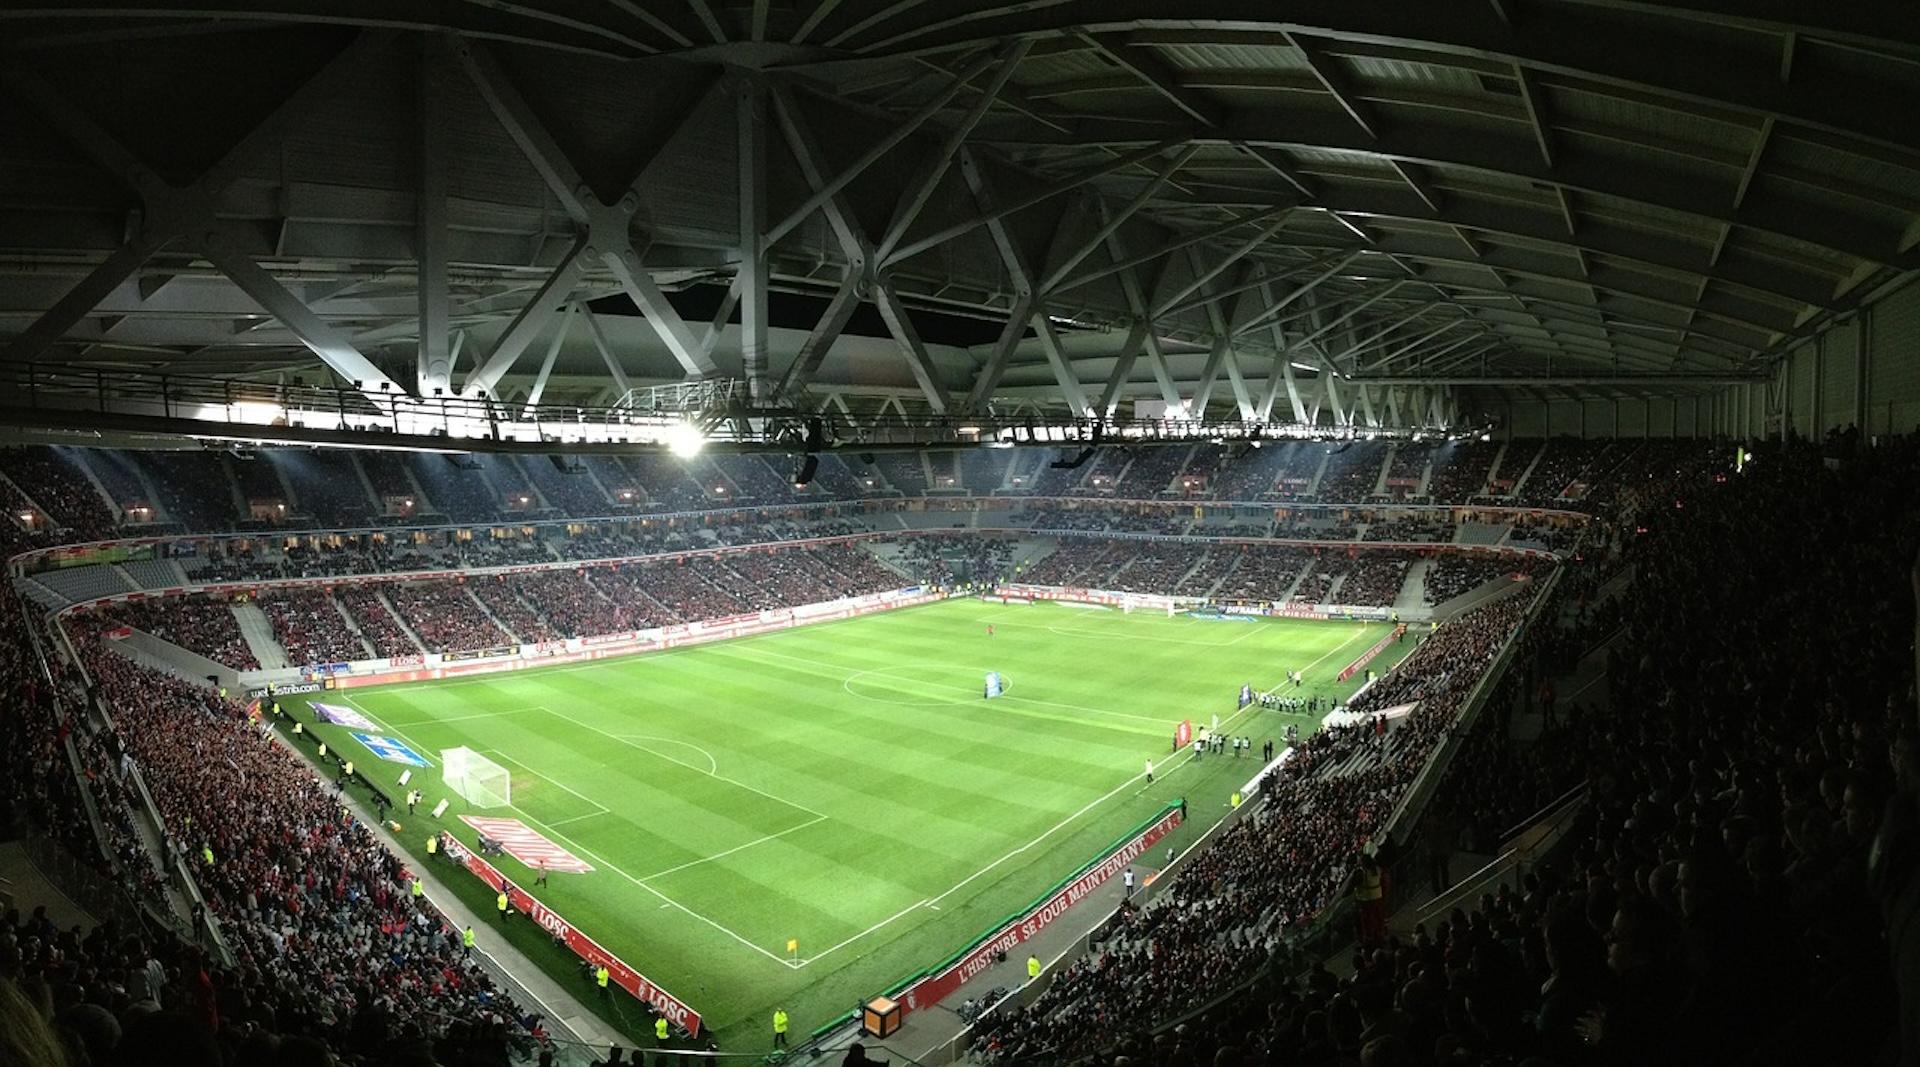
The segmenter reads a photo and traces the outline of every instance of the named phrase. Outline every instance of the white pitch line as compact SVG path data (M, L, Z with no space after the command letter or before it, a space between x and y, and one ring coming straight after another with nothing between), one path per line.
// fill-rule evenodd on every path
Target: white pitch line
M404 723L394 722L397 727L415 727L460 722L504 716L542 710L539 706L535 706L459 716L440 718L431 718Z
M569 787L550 776L536 770L524 762L511 757L496 749L481 749L481 754L491 754L508 762L513 763L537 777L600 809L596 814L604 814L613 810Z
M638 880L643 883L702 864L723 858L759 844L765 843L817 824L826 820L826 816L818 816L784 830L763 836L726 850L647 875Z
M599 734L620 743L708 776L817 817L826 818L826 814L766 792L756 787L702 768L656 751L572 717L548 708L547 713Z
M635 876L563 834L550 824L543 822L517 806L508 805L509 810L517 812L527 823L543 829L553 838L569 846L577 855L593 860L606 869L627 879L672 907L730 937L743 945L790 969L796 966L793 962L765 949L712 919L680 904L651 886L643 884ZM396 735L416 746L419 744L396 729ZM349 697L342 697L350 704L370 715Z
M1058 831L1145 777L1144 771L1127 779L1105 794L1095 799L1046 830L1032 840L1015 849L936 896L917 903L799 963L804 967L886 926L921 907L934 907L966 886L1008 861L1030 850ZM1161 774L1162 778L1195 761L1189 748L1184 759ZM1235 711L1223 723L1223 727L1230 725L1255 705Z
M877 673L871 670L858 670L816 660L805 659L761 650L756 657L786 660L795 665L791 669L821 677L841 681L844 686L862 675ZM1105 715L1161 724L1168 721L1165 716L1149 716L1072 704L1042 700L1037 698L1019 696L1009 692L998 699L1037 704L1085 712L1091 714ZM971 701L957 701L954 703L967 703Z
M709 763L708 773L717 776L717 761L712 754L700 746L684 741L673 738L639 734L620 734L621 739L648 740L683 746L699 753L706 758Z

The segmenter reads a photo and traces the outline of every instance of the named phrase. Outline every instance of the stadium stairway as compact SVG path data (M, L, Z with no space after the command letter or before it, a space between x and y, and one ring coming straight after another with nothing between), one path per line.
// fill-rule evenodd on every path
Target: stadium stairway
M1374 497L1381 497L1388 495L1387 481L1395 460L1402 445L1396 444L1388 449L1380 464L1371 492Z
M1522 493L1528 480L1547 451L1549 446L1548 442L1543 441L1540 447L1534 451L1530 458L1507 495L1516 498Z
M1424 610L1426 606L1426 579L1433 565L1433 560L1424 556L1416 559L1408 570L1400 590L1391 606L1394 611L1401 613L1403 617L1412 617L1406 613L1417 609Z
M290 665L288 654L275 638L271 624L264 612L257 604L250 601L231 603L230 609L234 616L240 632L254 656L264 669L282 668Z
M513 637L516 644L529 639L524 635L518 634L494 613L482 599L474 593L471 587L464 584L460 587L471 603L502 632ZM535 614L544 619L544 614L535 608Z
M31 914L36 907L44 907L48 918L62 931L80 926L90 930L98 925L96 918L66 894L35 861L32 848L23 840L0 842L0 909L17 909L23 915Z
M1472 491L1471 497L1483 496L1488 494L1493 480L1497 475L1510 449L1511 440L1502 440L1488 469L1486 477L1481 484Z
M1318 491L1322 480L1329 464L1331 453L1323 449L1306 492L1304 496L1309 499L1313 498Z
M427 645L413 629L404 616L395 607L384 592L376 591L375 595L379 603L386 608L394 622L399 628L414 644L423 653L427 651Z

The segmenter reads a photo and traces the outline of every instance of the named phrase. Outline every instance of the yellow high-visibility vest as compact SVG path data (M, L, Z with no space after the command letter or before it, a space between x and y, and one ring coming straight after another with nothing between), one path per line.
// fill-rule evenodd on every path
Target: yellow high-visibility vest
M508 910L509 904L509 899L507 894L503 891L497 894L496 905L498 911L504 913Z
M785 1034L788 1030L788 1015L783 1009L776 1009L773 1015L773 1026L775 1034Z
M597 985L603 990L608 988L610 974L607 968L603 964L597 968L595 977Z
M417 878L412 881L411 890L411 895L416 898L421 897L424 891L423 882Z
M669 1039L669 1022L663 1017L656 1019L655 1032L658 1040L663 1042Z
M1036 956L1030 956L1027 966L1029 978L1036 978L1040 975L1042 967L1040 962Z
M463 943L465 947L470 948L475 945L475 935L471 926L464 928L463 937Z
M1376 871L1369 872L1363 867L1355 891L1355 899L1362 902L1368 902L1382 899L1382 883L1380 874Z
M426 851L430 856L436 854L438 850L438 835L431 835L427 840L426 847Z

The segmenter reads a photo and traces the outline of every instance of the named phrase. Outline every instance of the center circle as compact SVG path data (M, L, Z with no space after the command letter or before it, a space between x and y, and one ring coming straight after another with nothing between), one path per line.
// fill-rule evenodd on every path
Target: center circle
M963 703L983 698L987 669L934 665L905 665L865 670L855 673L843 681L843 688L852 695L879 703L908 707L929 707ZM1013 684L1002 675L1002 693L1010 692Z

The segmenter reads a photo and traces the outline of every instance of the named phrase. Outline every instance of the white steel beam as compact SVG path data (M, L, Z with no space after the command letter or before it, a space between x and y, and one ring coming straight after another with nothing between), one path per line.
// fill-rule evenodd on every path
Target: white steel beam
M1107 235L1115 231L1156 196L1165 183L1199 151L1198 146L1188 146L1177 151L1162 163L1142 189L1130 200L1117 210L1108 213L1101 226L1077 247L1049 265L1049 272L1036 288L1041 292L1049 292L1089 255L1103 244ZM1001 224L996 217L988 224L993 227Z
M1128 264L1119 274L1124 295L1130 310L1136 321L1144 324L1146 329L1144 342L1149 364L1165 404L1176 409L1182 406L1183 401L1168 369L1164 353L1161 348L1156 325L1150 311L1151 305L1141 286L1134 266ZM1128 258L1118 232L1108 236L1109 251L1116 263L1128 263ZM1162 269L1160 276L1163 283L1170 272Z
M695 341L691 331L646 271L632 242L631 218L640 203L632 189L642 178L646 160L628 184L628 192L612 205L601 202L493 58L482 46L463 42L458 52L462 65L495 116L582 231L587 258L600 260L615 276L690 379L711 376L718 372L709 354ZM471 396L479 388L494 389L514 360L499 360L499 345L485 365L492 370L477 384L471 375L463 392ZM564 270L570 274L580 268L578 257L570 257L541 290L546 294ZM550 306L555 310L568 294L561 292Z
M1005 217L1067 192L1112 173L1158 157L1170 149L1181 145L1184 140L1173 140L1119 155L1096 166L1052 182L987 212L951 225L896 250L888 259L888 263L903 261L980 227L996 219Z
M1176 307L1180 301L1209 285L1212 281L1246 256L1260 248L1287 220L1284 214L1231 250L1220 261L1202 271L1198 256L1191 257L1196 269L1196 276L1185 286L1166 297L1154 310L1156 317L1189 309L1196 302ZM1227 292L1216 292L1207 300L1216 301L1234 293Z
M619 395L623 396L632 390L631 381L620 361L610 346L596 317L589 308L581 306L580 315L589 337L607 368L615 389Z
M279 320L297 339L339 376L367 395L395 400L407 396L406 390L380 370L342 334L323 320L252 259L235 248L224 233L210 234L204 250L210 261L269 314Z
M577 238L559 263L496 341L492 351L469 372L462 385L461 396L471 398L483 395L498 399L498 384L532 342L550 323L570 296L583 268L587 239L583 236Z
M938 369L927 352L907 309L886 281L882 280L873 288L876 306L907 362L910 370L933 410L939 414L945 414L951 409L951 401L945 386L940 379Z
M541 399L574 316L579 306L575 304L565 308L559 316L557 326L550 340L541 365L526 400L523 417L531 418Z
M1204 229L1182 239L1158 246L1153 251L1119 260L1106 266L1090 270L1063 280L1050 289L1048 293L1056 293L1079 287L1112 275L1141 266L1186 248L1205 243L1250 223L1259 222L1275 214L1291 210L1282 206L1266 209Z
M827 353L863 300L866 279L861 272L849 268L824 312L800 347L782 379L778 391L780 396L791 396L804 391L824 360Z
M978 59L958 75L954 81L834 177L824 182L810 197L767 233L766 243L770 247L782 239L810 215L843 190L876 162L888 154L930 118L939 113L968 82L993 65L996 57L989 55Z
M767 201L766 103L762 84L754 77L741 78L735 98L738 151L738 232L740 263L736 283L741 309L741 342L742 372L747 381L750 405L764 407L773 401L769 370L768 319L769 248L763 237L766 229Z
M1317 287L1340 273L1354 259L1359 256L1359 251L1350 251L1341 255L1334 263L1310 280L1297 287L1277 301L1269 301L1266 306L1259 314L1235 327L1236 332L1243 334L1279 315L1288 306L1312 292Z
M448 175L451 159L451 136L447 118L450 108L445 38L433 34L421 38L421 61L418 91L418 148L419 186L416 212L417 298L419 325L416 359L416 389L422 398L452 393L449 343L450 307L447 272L449 238L448 225Z
M939 149L927 159L921 174L903 193L889 226L878 245L877 260L884 262L917 218L949 169L966 138L990 108L1013 72L1032 45L1032 38L1020 37L1008 43L998 56L998 68L978 98L958 122L948 132Z

